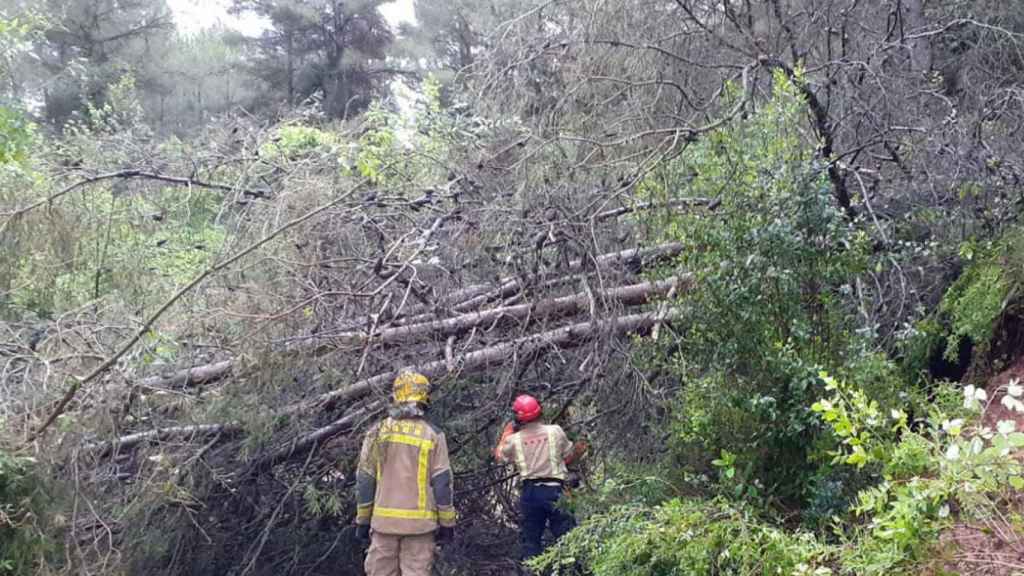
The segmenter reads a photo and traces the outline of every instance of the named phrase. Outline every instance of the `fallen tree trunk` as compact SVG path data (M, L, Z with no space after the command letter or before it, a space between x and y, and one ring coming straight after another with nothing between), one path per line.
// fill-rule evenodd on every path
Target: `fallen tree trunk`
M612 318L604 321L595 320L574 324L512 340L471 352L455 358L456 370L448 370L449 361L443 359L410 367L432 379L485 370L506 360L514 354L528 354L542 347L551 346L561 348L575 347L595 337L604 326L617 335L652 327L664 319L661 314L652 312ZM283 414L291 414L332 409L340 404L354 401L368 395L376 389L385 394L398 371L389 371L354 383L342 389L332 391L285 409Z
M219 380L230 374L234 365L234 360L226 360L220 362L199 366L176 372L170 375L148 377L139 382L140 386L151 388L186 388L201 385Z
M241 426L234 424L212 424L208 425L179 426L156 429L127 435L111 441L101 442L85 445L84 450L94 452L101 457L123 449L130 449L142 443L163 441L175 438L185 437L194 438L205 437L217 435L232 436L242 432Z
M497 289L490 284L475 285L455 292L447 299L453 312L466 313L484 304L516 294L524 287L523 279L510 277L500 281ZM215 382L228 376L233 370L234 360L228 360L217 363L197 366L180 371L170 376L154 376L141 381L144 385L154 387L170 387L193 386ZM678 255L683 250L680 243L670 243L650 248L638 248L605 254L595 257L593 261L599 267L626 267L639 270L654 262ZM326 352L337 345L337 338L350 338L354 331L335 336L319 336L315 344L309 343L293 348L291 353L320 354ZM410 310L409 314L416 318L416 325L428 324L427 317L436 316L436 312L421 306ZM584 269L586 265L582 260L571 262L568 273L576 273ZM399 332L395 332L391 338L398 338ZM395 329L413 325L408 323Z
M513 340L455 357L454 369L449 369L449 361L444 359L410 367L434 379L435 383L444 377L456 377L463 374L480 372L506 361L514 355L527 355L548 346L566 349L576 347L593 340L604 331L613 336L649 329L659 323L672 320L676 315L673 310L662 312L651 312L578 323ZM258 467L272 466L314 446L320 446L332 437L349 429L362 419L384 408L388 402L382 397L326 425L298 437L259 462ZM105 455L115 448L133 447L143 442L162 441L176 437L204 437L218 434L233 435L244 431L240 423L172 427L131 434L112 441L88 445L87 449ZM369 395L375 390L379 390L384 398L397 372L389 371L357 382L344 389L331 392L282 410L281 415L293 415L331 409L342 403L354 402Z
M551 319L575 315L587 310L591 302L591 295L587 293L578 293L573 295L535 302L502 307L460 315L452 318L390 328L369 335L364 332L350 332L334 336L331 346L364 344L368 341L389 345L433 337L457 336L473 328L505 321L528 319ZM673 289L678 289L691 280L688 276L621 287L594 294L598 298L611 305L636 306L650 302L654 297L665 295Z
M415 370L435 380L448 376L455 377L463 374L484 371L511 358L513 354L526 355L545 347L572 348L593 340L606 329L610 335L618 336L650 328L659 323L673 319L677 314L672 310L661 313L654 312L618 317L605 321L595 320L571 325L507 342L470 353L458 358L458 368L453 372L448 370L446 359L410 367ZM385 399L379 399L358 410L295 439L259 462L258 466L262 468L273 466L320 445L334 436L351 428L358 420L374 410L381 410L386 404ZM345 389L326 394L314 400L294 407L289 412L300 412L329 409L343 402L355 401L372 393L375 389L385 394L397 372L391 371L357 382Z
M489 283L472 285L458 290L445 297L437 306L418 305L410 308L399 316L392 319L392 323L404 325L423 322L430 318L436 318L438 311L448 309L456 313L463 313L471 311L487 303L512 296L521 291L528 284L523 277L507 277L498 280L496 284ZM683 246L679 243L669 243L649 248L636 248L598 255L591 260L581 259L572 261L565 270L558 271L558 276L567 276L592 268L618 268L640 270L657 261L675 256L682 252Z
M683 246L679 243L670 243L652 248L642 249L632 249L601 255L594 258L592 262L584 260L578 260L570 263L567 274L577 273L593 265L599 268L609 268L615 266L640 270L652 262L677 255L682 252ZM509 278L502 281L498 288L486 293L478 295L453 306L452 310L456 312L466 312L490 301L511 296L520 291L524 286L521 278Z

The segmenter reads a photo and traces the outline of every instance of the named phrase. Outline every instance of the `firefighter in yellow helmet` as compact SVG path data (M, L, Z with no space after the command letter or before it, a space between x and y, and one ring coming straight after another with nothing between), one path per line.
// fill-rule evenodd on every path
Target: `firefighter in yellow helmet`
M429 381L424 375L412 372L403 372L394 380L393 401L387 418L370 429L363 442L357 473L357 538L370 543L365 562L367 576L430 576L436 543L443 544L453 539L455 521L452 478L445 435L424 419L429 402Z

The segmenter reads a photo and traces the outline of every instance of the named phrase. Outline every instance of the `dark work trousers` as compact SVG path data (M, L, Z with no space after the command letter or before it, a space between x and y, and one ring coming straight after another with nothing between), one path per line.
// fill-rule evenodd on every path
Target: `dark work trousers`
M549 527L556 540L576 526L575 518L571 515L557 507L558 502L564 492L561 486L538 485L527 482L522 487L520 503L521 507L521 553L524 560L540 554L543 550L542 538L546 527Z

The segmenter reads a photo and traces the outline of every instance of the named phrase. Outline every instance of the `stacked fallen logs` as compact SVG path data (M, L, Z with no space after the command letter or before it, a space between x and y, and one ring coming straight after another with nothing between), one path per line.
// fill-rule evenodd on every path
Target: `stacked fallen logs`
M525 285L521 279L506 278L493 285L474 286L454 292L432 311L419 306L370 331L345 330L301 347L292 347L287 354L323 354L335 349L357 345L383 347L419 342L450 343L412 367L436 381L493 369L512 358L525 356L545 348L572 349L603 336L619 337L632 332L647 330L674 317L670 309L626 313L632 309L655 302L689 287L693 278L685 274L656 281L647 281L509 305L507 299L521 293ZM385 392L396 372L385 371L278 410L279 415L293 417L342 410L378 392ZM327 424L297 436L259 461L262 466L274 465L306 451L347 430L384 406L379 399L349 410ZM243 429L239 423L171 427L135 433L87 447L104 455L152 441L238 435ZM653 262L676 256L682 248L676 243L652 248L621 251L571 263L569 274L582 275L594 270L639 271ZM224 360L216 363L195 367L167 376L146 378L144 386L178 388L208 384L229 376L235 368L235 360ZM527 331L522 336L507 335L494 343L455 355L450 342L477 329L493 330L509 323ZM584 316L588 320L550 327L554 322ZM540 325L541 331L529 333L529 326Z

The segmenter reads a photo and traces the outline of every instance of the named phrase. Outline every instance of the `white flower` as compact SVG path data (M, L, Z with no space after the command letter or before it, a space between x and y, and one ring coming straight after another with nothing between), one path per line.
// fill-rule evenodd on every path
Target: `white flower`
M963 424L964 423L963 419L955 419L953 420L947 420L942 423L942 428L944 431L952 436L957 436L961 433Z
M895 409L891 409L891 418L894 420L899 421L903 420L906 416L905 412L901 410Z
M1007 408L1007 409L1015 411L1019 413L1024 413L1024 402L1014 397L1009 395L1004 395L1001 400L1001 404Z
M985 390L980 388L977 388L973 385L969 385L964 388L964 407L968 409L975 410L980 409L979 402L985 402L987 399L987 394Z
M943 504L940 508L938 512L939 518L947 518L950 514L950 509L948 504Z
M955 444L950 444L945 453L946 460L954 461L958 460L960 456L960 449L959 445L954 443Z
M1024 395L1024 386L1020 385L1020 379L1014 379L1008 384L1007 389L1007 394L1016 398L1018 398Z
M1012 420L1003 420L997 423L997 427L998 433L1004 436L1006 436L1016 431L1016 422Z

